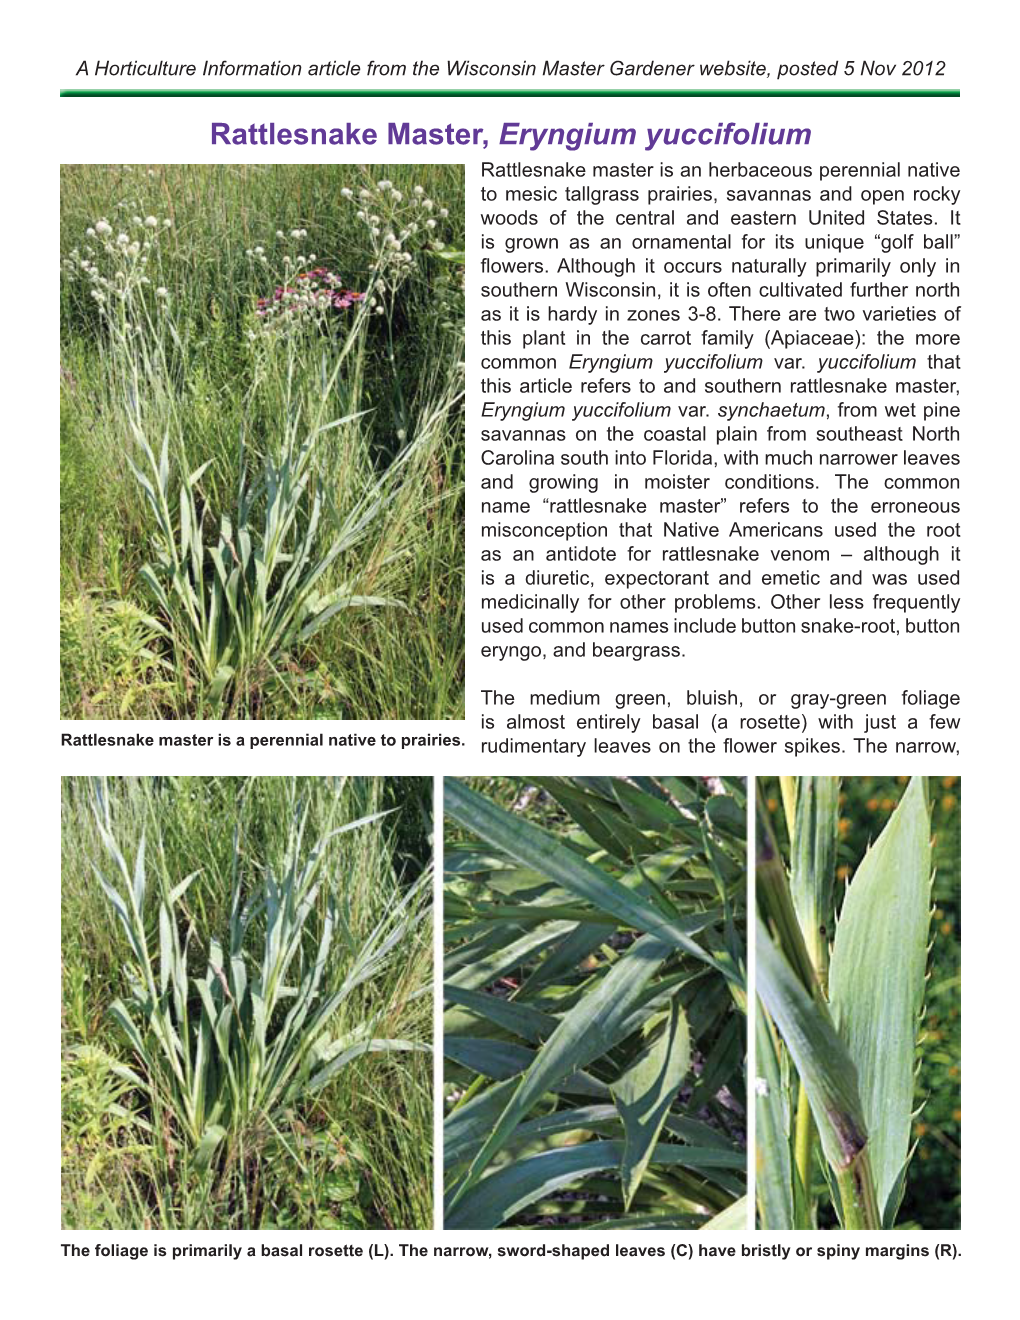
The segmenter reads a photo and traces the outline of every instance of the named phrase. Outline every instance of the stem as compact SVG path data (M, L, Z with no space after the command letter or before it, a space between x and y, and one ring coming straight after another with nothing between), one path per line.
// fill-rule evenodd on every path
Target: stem
M843 1227L847 1230L880 1230L882 1226L867 1145L846 1169L835 1172L843 1211Z
M398 428L406 433L409 426L409 421L400 380L396 365L392 318L393 312L393 300L391 295L391 299L386 305L387 338L388 344L388 355L391 371L393 376L397 407L400 423Z
M828 969L820 967L818 949L801 928L793 908L786 871L780 859L769 819L759 791L758 812L758 853L756 861L756 880L764 908L777 930L781 944L802 982L816 1000L826 1003L824 990ZM813 1156L816 1130L805 1087L800 1083L794 1133L794 1160L811 1218L814 1214L812 1192ZM797 782L796 777L781 777L780 782L791 852L795 845Z
M805 1087L801 1083L799 1091L795 1131L795 1160L797 1172L804 1190L805 1198L809 1206L813 1206L812 1191L813 1151L816 1131Z
M787 827L788 836L792 849L795 831L797 792L797 778L793 776L780 776L780 787Z
M819 929L811 931L811 938L807 941L809 953L822 994L827 999L828 993L829 948L828 937Z
M477 1076L469 1085L462 1096L456 1102L453 1106L451 1112L458 1110L476 1095L484 1086L485 1080L482 1076Z

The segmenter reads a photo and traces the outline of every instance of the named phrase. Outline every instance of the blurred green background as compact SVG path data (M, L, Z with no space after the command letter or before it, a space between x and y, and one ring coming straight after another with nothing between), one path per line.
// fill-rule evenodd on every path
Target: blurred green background
M961 838L961 782L959 776L930 776L928 780L935 872L933 892L932 947L916 1094L918 1106L924 1105L913 1126L917 1144L897 1228L953 1229L960 1227L961 1111L961 943L960 876ZM840 799L840 846L837 875L844 883L852 876L869 845L873 843L896 807L910 776L892 777L851 777L842 779ZM762 779L769 811L782 848L787 846L785 823L776 779Z

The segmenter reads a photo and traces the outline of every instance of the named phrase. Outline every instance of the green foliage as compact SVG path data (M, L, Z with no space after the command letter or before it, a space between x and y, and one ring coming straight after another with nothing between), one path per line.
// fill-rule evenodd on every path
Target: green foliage
M65 781L64 1072L64 1222L89 1227L423 1226L430 1222L429 895L428 784L424 781Z
M104 710L115 712L118 718L151 718L171 688L168 666L159 651L163 628L155 618L127 600L97 601L89 594L62 600L60 610L61 648L61 678L63 698L70 707L87 711Z
M162 629L154 649L166 666L165 684L132 702L131 714L152 717L451 718L463 709L463 271L432 248L439 236L462 243L464 175L459 167L394 167L387 172L408 198L424 185L441 221L394 249L358 218L359 199L342 195L345 184L385 201L400 189L378 192L380 170L318 165L297 167L65 167L62 176L62 605L90 599L101 613L121 602L156 618ZM371 297L357 306L303 313L296 294L280 334L257 315L257 302L278 287L296 287L314 260ZM71 647L63 657L61 707L64 717L121 718L122 683L104 681L101 656ZM264 565L274 483L286 485L289 473L288 537L277 546L274 572ZM218 549L227 580L238 567L237 620L225 593L217 611ZM267 634L262 620L275 606L288 625ZM316 599L293 585L315 575ZM209 638L212 614L231 636ZM240 543L248 535L253 553L242 570ZM386 202L400 219L406 205Z
M367 537L393 497L393 477L407 459L406 453L385 471L336 530L331 544L319 548L316 541L322 512L321 496L309 493L318 430L301 443L293 432L281 459L268 458L259 484L241 476L234 518L224 514L209 542L206 512L197 492L204 466L181 482L178 520L175 524L169 488L168 446L166 440L158 459L140 430L136 436L146 458L147 472L132 466L156 520L156 564L141 571L161 610L178 649L199 672L208 702L233 701L243 692L263 687L265 671L278 668L294 649L312 638L341 610L399 604L395 600L358 594L353 584L344 583L323 594L318 586L336 559ZM255 513L264 504L258 523Z
M794 830L795 848L791 857L790 883L794 906L812 962L824 990L827 983L828 949L835 927L835 853L837 844L838 778L826 777L803 777L797 781Z
M932 827L933 887L930 974L926 987L915 1093L912 1144L915 1148L898 1221L902 1226L949 1230L960 1225L961 1143L961 904L960 881L961 851L961 782L958 776L931 776L927 782ZM854 777L842 784L840 864L845 869L863 854L895 807L905 789L907 778Z
M839 1173L848 1168L864 1149L868 1136L855 1065L846 1044L837 1033L825 1004L803 984L764 924L759 921L756 930L757 966L756 990L762 1005L776 1027L808 1097L826 1159L833 1170Z
M885 1225L890 1226L898 1212L906 1166L909 1156L917 1036L924 995L930 916L931 858L929 844L930 821L922 781L915 777L873 848L865 855L848 888L832 947L829 994L837 1027L857 1067L878 1201Z
M758 935L759 994L766 1009L758 1031L758 1201L760 1221L767 1227L829 1225L832 1221L829 1199L845 1227L910 1226L916 1106L925 1100L916 1085L919 1028L923 1011L931 899L930 817L926 785L919 778L894 787L871 780L847 780L839 796L837 817L829 781L765 782L759 817L758 898L769 928ZM830 892L835 882L838 913L833 939L815 942L821 905L804 899ZM798 1000L800 1017L792 1022L769 969L788 985L787 1001ZM879 832L873 846L855 857L851 842L866 839L870 817ZM838 1105L829 1102L838 1076L844 1077L849 1099ZM787 920L783 906L799 893L800 922ZM958 834L945 851L952 871L958 876ZM812 1156L816 1132L826 1159L820 1171ZM792 879L788 886L780 860L792 853ZM852 1118L850 1126L830 1121L839 1113ZM797 1022L816 1034L806 1044ZM942 955L938 933L935 942L935 968ZM939 809L957 806L955 793ZM860 862L850 880L850 858ZM944 986L958 991L958 976ZM823 1028L831 1034L827 1044L819 1038ZM826 1171L828 1187L818 1179Z
M286 1165L287 1158L294 1150L303 1158L310 1173L309 1179L280 1179L280 1193L275 1214L261 1225L263 1229L298 1229L355 1230L373 1227L372 1184L370 1164L364 1151L346 1137L340 1124L333 1121L325 1131L311 1135L294 1128L270 1145L267 1151L267 1162L271 1170L278 1161Z
M742 783L670 778L574 778L487 783L488 794L453 779L446 783L447 842L445 891L446 1219L447 1227L566 1226L700 1227L738 1201L744 1191L744 828Z

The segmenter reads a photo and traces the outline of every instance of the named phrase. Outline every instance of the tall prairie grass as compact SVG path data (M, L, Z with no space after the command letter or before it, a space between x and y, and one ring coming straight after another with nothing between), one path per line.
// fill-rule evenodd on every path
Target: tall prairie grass
M71 718L451 718L463 714L462 476L463 472L463 181L457 167L253 166L80 166L62 172L61 391L61 714Z

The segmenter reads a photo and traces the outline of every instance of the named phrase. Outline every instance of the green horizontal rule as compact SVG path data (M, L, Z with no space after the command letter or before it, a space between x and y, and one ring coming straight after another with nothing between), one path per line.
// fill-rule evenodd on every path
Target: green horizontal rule
M303 88L279 89L111 88L74 88L60 90L60 97L179 98L474 98L836 98L960 97L960 89L937 88L871 89L640 89L621 88L527 89L505 88L468 89L361 89L339 88L319 89Z

